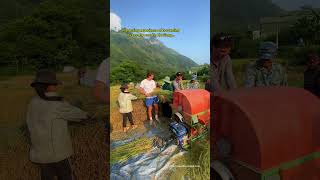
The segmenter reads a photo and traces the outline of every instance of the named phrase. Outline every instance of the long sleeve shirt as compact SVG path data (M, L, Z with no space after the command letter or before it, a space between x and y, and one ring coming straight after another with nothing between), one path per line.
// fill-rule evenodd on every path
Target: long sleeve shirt
M31 101L28 107L27 118L27 124L30 135L31 140L30 155L30 161L37 163L51 163L60 161L65 159L69 157L73 154L73 150L70 136L68 130L68 121L80 121L87 118L87 113L78 108L71 105L66 102L60 101L48 101L41 99L38 95L31 100ZM46 96L56 96L56 93L47 93Z
M222 59L218 61L213 61L211 68L211 82L212 90L214 91L223 89L227 89L228 90L236 88L236 83L233 72L232 67L232 63L229 54Z

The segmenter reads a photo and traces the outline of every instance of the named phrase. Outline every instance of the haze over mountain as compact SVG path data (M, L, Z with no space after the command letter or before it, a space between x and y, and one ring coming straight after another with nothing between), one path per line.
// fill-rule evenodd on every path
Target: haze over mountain
M272 0L273 2L282 8L286 10L295 10L300 9L300 7L305 5L309 5L315 8L320 8L320 0Z

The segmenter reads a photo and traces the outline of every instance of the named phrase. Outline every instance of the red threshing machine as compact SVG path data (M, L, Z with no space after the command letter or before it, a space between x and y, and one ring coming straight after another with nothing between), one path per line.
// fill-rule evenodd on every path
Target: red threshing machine
M182 90L173 92L172 113L172 118L170 118L174 121L170 123L169 128L173 135L168 139L164 139L158 138L154 140L154 145L161 148L176 138L177 144L183 149L187 149L191 147L191 143L199 139L206 137L209 131L210 113L210 94L208 91L201 89L194 89L192 90Z
M213 145L211 151L211 156L214 160L211 165L212 177L217 179L258 180L320 180L320 100L310 93L302 89L281 87L271 87L269 88L261 88L239 89L213 95L213 108L214 117L211 123L211 142Z

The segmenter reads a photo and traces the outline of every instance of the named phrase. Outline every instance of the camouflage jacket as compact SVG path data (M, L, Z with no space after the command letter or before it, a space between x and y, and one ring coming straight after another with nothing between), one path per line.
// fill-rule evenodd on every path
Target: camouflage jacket
M254 63L248 65L246 73L245 84L246 87L258 87L277 86L286 86L288 85L287 80L287 76L285 71L280 64L274 63L273 63L271 71L269 71L265 68L257 66L257 65L258 64Z

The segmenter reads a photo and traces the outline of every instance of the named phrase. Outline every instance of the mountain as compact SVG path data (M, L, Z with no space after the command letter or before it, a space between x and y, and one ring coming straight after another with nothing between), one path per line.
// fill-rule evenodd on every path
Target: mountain
M111 64L111 70L116 67L121 63L127 61L132 61L140 65L143 69L147 70L151 70L155 72L161 72L161 74L170 73L180 71L184 71L198 65L198 64L189 58L178 53L174 50L167 47L160 41L156 38L140 38L128 37L128 34L120 32L111 31L110 36L110 42Z
M282 8L286 10L296 10L300 9L301 6L305 6L306 5L311 6L315 8L320 8L320 1L318 0L273 0L273 2Z
M224 31L233 32L246 31L249 24L250 25L258 25L260 17L264 17L277 16L281 14L284 11L270 0L220 0L218 1L214 1L211 4L212 13L213 17L210 19L214 22L211 22L212 25L211 32L219 32Z

